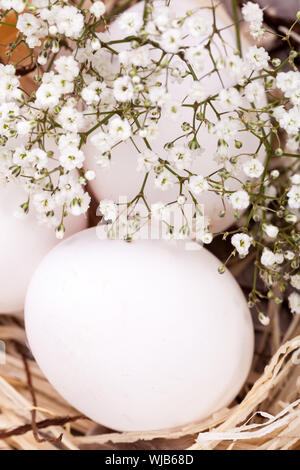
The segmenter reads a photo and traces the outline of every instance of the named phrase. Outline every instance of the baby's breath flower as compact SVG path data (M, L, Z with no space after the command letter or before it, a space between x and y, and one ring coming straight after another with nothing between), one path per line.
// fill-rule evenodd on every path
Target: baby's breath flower
M263 230L267 235L270 238L276 238L279 232L279 228L271 224L263 224Z
M214 23L216 5L179 12L180 0L147 2L146 9L124 11L118 19L119 35L109 33L109 15L105 16L105 2L94 0L88 10L86 4L47 0L0 0L1 13L13 9L17 14L18 39L8 47L13 50L21 40L25 43L33 66L37 64L34 80L36 91L27 95L22 89L18 74L23 62L0 66L0 183L18 183L25 191L25 202L19 207L18 214L24 217L33 209L39 223L51 227L60 239L65 235L65 217L85 214L90 204L88 181L94 180L97 172L89 170L88 158L94 158L94 164L109 171L117 171L116 159L121 158L129 173L135 164L143 182L130 207L131 216L122 215L122 225L126 225L126 238L131 240L148 217L167 219L172 206L186 218L179 229L166 223L169 238L195 238L200 244L213 241L214 221L202 216L206 211L206 203L201 209L197 199L219 198L222 210L217 209L221 223L224 216L234 214L240 229L226 232L233 247L232 256L246 257L252 245L258 252L256 267L269 290L280 282L281 302L289 288L299 289L299 243L300 177L299 168L300 134L300 72L295 68L297 52L291 51L287 58L271 60L264 47L254 46L244 50L243 58L229 43L230 28L219 29L218 22ZM254 2L246 1L241 10L253 39L260 39L265 32L262 9ZM111 200L103 199L98 209L109 225L108 236L116 234L115 225L119 219L118 206ZM151 201L151 185L165 191L163 202ZM290 298L291 311L300 314L298 293L294 292ZM257 284L251 292L251 304L261 311ZM270 320L260 312L259 318L265 325ZM127 142L131 152L123 151L122 142ZM101 25L108 29L104 34L96 32ZM144 210L134 208L136 200L143 205ZM130 173L122 178L130 180ZM219 271L225 271L225 263Z
M298 293L294 292L291 294L290 294L288 299L289 301L289 306L292 313L296 314L300 314L300 296Z
M258 48L257 46L252 46L248 51L246 55L246 60L252 70L259 71L265 68L268 68L270 57L266 50L262 47Z
M116 205L113 201L109 200L101 200L99 208L100 212L103 216L105 221L108 221L113 222L116 220L118 213L118 209Z
M296 288L296 289L300 290L300 273L298 273L292 276L291 277L291 283L292 287Z
M231 244L235 247L240 256L245 256L249 253L249 249L251 245L253 238L246 234L241 234L237 233L239 234L234 234L231 239Z
M264 171L264 167L261 162L257 159L255 158L253 158L244 163L243 168L244 171L247 176L251 178L257 178L262 175L263 171Z
M161 202L158 202L151 205L151 213L154 218L158 220L161 220L168 221L170 213L170 212L169 208L165 206L166 205Z
M196 175L198 176L191 176L189 180L189 186L192 192L197 195L202 193L203 192L208 190L209 189L209 185L206 179L201 175Z
M261 256L261 264L267 267L273 266L276 262L276 256L272 251L265 247Z
M241 191L237 191L230 195L229 199L234 209L238 210L242 210L246 209L249 205L250 204L250 200L249 196L247 192L243 190L239 190Z
M123 141L129 138L131 134L131 128L129 122L125 119L122 120L120 117L115 117L110 121L109 128L109 133L111 137L114 141Z
M293 185L290 190L287 194L288 198L288 202L289 206L293 209L300 209L300 185Z
M142 17L135 12L126 12L120 17L119 21L119 25L122 31L123 31L127 34L135 34L139 31L143 24Z
M105 4L101 1L97 0L92 4L90 8L90 12L98 19L105 13L106 9L106 8Z

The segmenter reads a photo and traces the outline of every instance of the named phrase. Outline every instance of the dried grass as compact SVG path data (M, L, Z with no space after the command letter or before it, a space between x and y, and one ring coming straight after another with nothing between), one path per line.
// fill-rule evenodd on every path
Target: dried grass
M264 330L269 339L262 338L265 345L260 356L256 356L249 378L239 397L243 397L240 403L233 403L229 409L223 409L204 421L186 426L180 429L138 433L134 432L119 433L103 428L80 415L58 395L43 375L27 350L23 326L19 320L4 315L0 321L0 338L4 339L7 346L6 364L0 367L0 450L20 449L25 450L56 450L61 449L76 450L89 448L96 449L190 449L194 450L213 449L262 449L266 450L285 449L300 449L300 331L297 318L292 320L286 340L274 355L260 377L253 381L258 375L256 367L274 340L274 327ZM261 334L260 327L256 333Z

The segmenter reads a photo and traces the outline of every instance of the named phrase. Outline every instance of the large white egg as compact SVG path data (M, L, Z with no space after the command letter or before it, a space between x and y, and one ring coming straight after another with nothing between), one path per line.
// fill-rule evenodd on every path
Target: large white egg
M88 168L93 169L98 177L91 183L91 188L98 200L105 199L111 199L117 202L125 196L129 202L139 193L145 175L136 171L138 153L133 143L129 140L116 146L112 151L111 168L103 169L96 164L97 148L91 143L90 136L84 148ZM214 173L224 165L215 161L218 138L214 135L208 132L206 127L202 126L198 134L198 140L204 151L193 164L192 171L205 177ZM211 230L215 233L226 229L235 221L233 208L226 204L226 217L219 217L224 208L221 197L210 191L201 194L198 198L199 203L204 204L205 214L211 221ZM173 121L169 118L163 116L160 120L158 138L151 143L152 149L163 158L167 157L163 146L183 134L181 124L185 121L192 123L193 111L189 108L184 108L179 121ZM179 194L179 185L167 191L163 191L154 186L154 175L150 175L146 186L145 195L149 204L160 201L168 203L176 200ZM236 39L234 27L225 28L232 25L232 21L224 12L223 7L218 6L216 19L218 27L224 29L222 34L228 46L228 51L236 49ZM259 142L252 134L243 132L238 138L244 144L240 151L231 146L231 156L241 153L246 154L238 160L243 163L249 154L255 153ZM175 13L177 17L184 16L187 10L199 8L204 4L211 6L210 2L199 0L171 0L170 7ZM193 81L191 77L180 84L170 82L168 92L179 102L185 98ZM222 86L216 71L201 81L212 96L222 90ZM103 37L106 41L119 39L127 36L120 28L117 20L110 25L109 33L104 33ZM225 71L220 71L224 87L228 88L237 84ZM202 9L201 14L211 25L213 21L212 10ZM215 39L216 47L212 46L216 58L219 54L218 50L224 50L220 39ZM127 10L143 14L144 1ZM241 185L231 179L227 184L228 190L241 189ZM213 122L218 122L212 109L208 107L206 117ZM135 137L135 141L140 150L146 150L145 144L141 138ZM212 71L212 66L209 60L200 76L204 77L207 73ZM127 47L126 44L113 44L114 48L120 51ZM186 44L193 45L199 44L199 39L191 38ZM240 171L236 174L240 180L246 181L246 176ZM264 154L263 149L260 154L262 159ZM187 190L185 193L191 203ZM247 47L246 40L243 47Z
M99 240L96 229L92 228L69 238L54 249L43 259L32 280L28 291L25 310L26 331L31 349L43 372L61 395L75 407L97 422L114 429L132 431L154 430L179 426L205 418L230 403L235 397L246 379L253 356L253 326L246 301L238 285L230 273L220 275L217 271L219 261L205 249L198 251L187 251L184 242L152 241L139 240L129 244L123 241Z
M6 314L11 313L15 314L23 312L27 287L34 272L42 259L58 242L56 238L54 230L38 224L35 214L31 212L23 219L17 218L14 213L20 205L26 201L27 195L21 187L14 183L10 183L6 185L0 185L0 257L1 261L0 278L0 314ZM87 218L83 216L77 217L70 217L66 219L66 235L71 235L78 231L87 227Z

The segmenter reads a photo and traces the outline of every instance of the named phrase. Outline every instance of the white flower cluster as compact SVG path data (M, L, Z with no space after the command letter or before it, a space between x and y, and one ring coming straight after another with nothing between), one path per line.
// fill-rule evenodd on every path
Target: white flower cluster
M90 202L90 197L84 188L88 178L79 175L78 170L83 168L84 155L80 148L80 136L76 133L80 128L83 118L73 105L67 103L59 110L54 111L55 107L66 93L72 91L72 82L78 70L77 64L71 56L58 59L55 64L58 73L51 72L43 76L42 84L37 91L35 101L27 104L19 87L20 83L15 74L15 68L10 65L0 65L0 93L3 103L0 107L0 131L2 143L0 150L0 182L18 181L22 185L25 191L25 201L19 209L19 215L29 212L29 203L36 211L39 222L55 228L58 237L62 237L64 233L63 219L69 214L77 216L86 212ZM50 123L46 117L46 112L50 121L55 113L57 121L62 124L57 128L45 133L42 143L36 137L41 127L49 128ZM68 83L68 92L64 91Z

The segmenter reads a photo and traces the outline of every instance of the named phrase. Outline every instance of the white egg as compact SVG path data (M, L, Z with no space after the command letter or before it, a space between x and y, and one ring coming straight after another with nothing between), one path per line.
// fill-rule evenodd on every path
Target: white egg
M123 241L101 240L97 237L97 230L93 228L82 232L63 242L46 256L38 268L31 282L26 299L25 318L27 335L33 354L46 376L61 395L75 407L97 422L115 430L134 431L154 430L184 425L206 417L232 402L246 379L253 356L253 326L246 301L238 285L230 273L220 275L217 271L219 261L205 249L189 252L183 242L151 241L140 240L129 244Z
M0 314L19 313L23 312L27 287L35 270L43 258L58 242L56 238L54 230L38 224L35 214L31 212L23 219L17 218L14 213L22 203L26 202L27 196L23 189L15 183L8 183L10 184L0 186L0 222L1 226L0 237L0 257L1 261L0 280ZM87 220L84 216L76 218L72 217L66 219L66 225L67 235L71 235L78 231L87 227Z
M129 202L139 193L145 175L136 171L138 153L132 142L129 140L116 146L112 151L111 167L104 169L96 164L97 149L91 142L90 136L84 150L88 167L96 172L97 178L90 183L92 191L98 199L111 199L117 202L125 196ZM195 161L192 167L192 171L205 177L213 174L219 169L223 167L223 163L216 163L215 156L218 139L214 134L208 133L207 128L203 125L198 134L198 140L204 151ZM225 203L227 209L225 217L218 216L224 209L221 197L210 191L201 194L198 198L199 203L205 204L205 215L211 219L211 230L215 233L226 229L235 221L233 208ZM181 124L185 121L192 123L193 111L189 108L184 108L179 120L173 121L164 116L160 119L158 138L151 143L152 149L163 158L167 158L164 145L183 134ZM160 201L168 203L176 200L180 192L178 183L171 189L164 191L154 186L154 175L152 174L148 180L145 190L145 195L149 204ZM244 154L239 161L244 162L247 154L255 153L258 146L258 140L252 134L243 132L239 138L244 145L240 151L231 146L231 155ZM176 12L177 17L183 16L188 9L194 9L203 6L203 1L195 0L172 0L169 7ZM168 92L179 102L185 98L193 81L191 77L179 84L170 82ZM210 95L220 92L223 87L216 72L201 80ZM126 36L116 20L110 27L109 33L105 33L104 38L112 41ZM222 31L224 39L229 46L228 50L237 48L234 27ZM217 24L220 29L233 24L231 20L227 17L221 7L217 9ZM237 84L225 71L220 71L224 87L228 88ZM212 11L205 9L200 12L206 20L212 24L213 18ZM240 189L240 184L231 179L227 183L227 190ZM209 60L199 76L203 77L213 69ZM213 110L208 107L206 117L213 122L217 121ZM135 137L135 142L140 150L146 150L145 144L141 138ZM142 15L143 9L143 1L128 11L138 12ZM113 44L114 48L120 51L127 47L123 44ZM186 44L198 44L200 39L191 38ZM246 181L246 176L239 170L237 175L240 180ZM220 40L216 38L215 43L220 51L223 47ZM217 48L213 47L214 53L218 56ZM191 203L187 190L185 193ZM261 151L261 158L265 153Z

